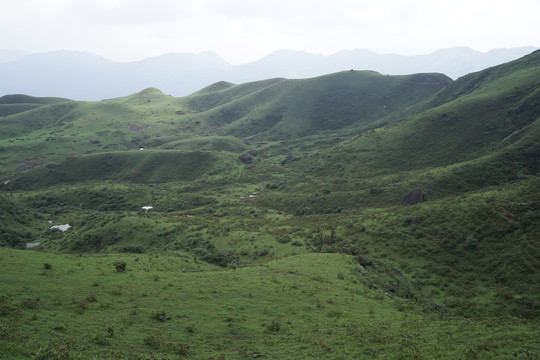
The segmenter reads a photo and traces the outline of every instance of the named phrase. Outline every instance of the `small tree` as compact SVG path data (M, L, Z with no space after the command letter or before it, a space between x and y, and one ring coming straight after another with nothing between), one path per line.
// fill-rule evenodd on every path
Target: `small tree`
M99 233L95 233L95 234L90 235L88 239L87 240L87 244L93 248L94 248L96 252L100 252L104 247L106 240L103 234Z
M318 226L314 235L310 237L306 232L305 243L308 248L314 252L319 253L327 251L327 247L334 244L335 240L335 232L336 226L332 220L329 225L329 229L330 233L328 235L321 225Z

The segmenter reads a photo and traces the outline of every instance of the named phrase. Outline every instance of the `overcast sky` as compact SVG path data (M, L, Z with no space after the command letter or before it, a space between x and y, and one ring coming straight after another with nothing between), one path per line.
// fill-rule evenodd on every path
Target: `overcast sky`
M115 61L132 61L171 52L200 52L212 50L234 65L259 59L277 49L303 50L327 55L346 49L364 48L381 53L394 53L406 55L426 54L441 48L465 46L482 51L503 47L540 46L540 0L515 0L509 1L487 0L372 0L164 0L0 0L0 49L17 49L35 52L64 49L69 50L89 51Z

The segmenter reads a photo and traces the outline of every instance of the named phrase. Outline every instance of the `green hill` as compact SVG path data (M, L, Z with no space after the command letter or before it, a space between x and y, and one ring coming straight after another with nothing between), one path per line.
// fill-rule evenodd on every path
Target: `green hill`
M4 105L11 104L33 104L48 105L73 101L68 99L63 98L47 97L36 97L20 94L16 94L12 95L5 95L0 98L0 104Z
M3 117L26 111L37 108L42 106L66 102L70 102L71 100L62 98L46 97L35 97L19 94L14 95L5 95L0 98L0 117Z
M103 154L95 154L73 157L69 158L57 165L51 163L46 167L39 167L7 185L7 188L17 188L32 189L41 188L60 183L72 183L80 181L100 180L117 181L126 181L141 183L172 181L180 183L197 180L224 171L231 171L238 167L235 156L225 153L193 151L189 152L174 151L141 150L136 152L118 152Z
M537 342L540 310L540 202L540 51L521 59L452 80L441 74L388 76L368 71L348 71L302 80L273 79L242 84L219 82L183 98L173 98L152 87L125 97L95 102L70 102L51 104L0 118L0 245L22 249L29 243L39 243L33 250L0 249L0 351L12 358L109 358L114 359L233 358L452 358L537 358L540 352ZM126 261L127 272L116 272L112 263ZM57 224L70 224L66 232L50 228Z
M437 74L423 74L407 76L385 76L374 72L358 71L349 71L306 80L291 80L277 79L249 85L249 94L245 90L245 86L230 86L225 89L211 92L207 90L186 99L188 108L201 113L196 118L212 127L219 127L218 134L265 140L276 140L309 135L331 130L357 130L395 121L422 108L420 104L451 81L447 77ZM228 99L226 103L214 100L218 95L220 99Z
M453 83L439 93L435 100L440 103L445 94L454 92L458 89L475 87L475 91L467 92L456 98L394 124L348 138L314 156L310 156L293 164L307 173L311 171L320 176L330 173L339 174L347 179L356 178L364 179L376 176L403 173L403 178L410 178L413 171L431 172L430 176L436 180L438 173L447 173L443 167L453 166L453 172L459 171L463 182L476 182L480 187L491 184L499 184L503 181L515 180L528 175L536 176L538 172L540 97L540 93L537 80L540 76L540 53L534 53L525 60L518 60L516 64L502 65L503 70L509 68L516 71L488 70L484 72L501 73L502 78L496 77L489 78L481 74L472 74L459 79L459 84ZM462 168L471 170L464 176ZM477 80L483 78L482 84Z
M348 134L396 121L404 116L420 111L431 96L452 81L443 75L429 74L391 77L372 72L353 71L334 74L313 79L299 80L276 79L239 85L217 84L185 98L173 98L151 88L127 97L96 102L73 102L40 108L3 118L0 122L3 130L0 137L5 163L0 170L0 177L12 176L15 169L37 161L54 163L68 156L143 148L160 148L184 150L193 150L193 143L206 143L208 148L217 150L224 141L214 138L224 136L234 149L242 147L230 142L230 136L245 142L265 142L311 136L327 137L329 133L340 131ZM219 145L212 145L215 139Z

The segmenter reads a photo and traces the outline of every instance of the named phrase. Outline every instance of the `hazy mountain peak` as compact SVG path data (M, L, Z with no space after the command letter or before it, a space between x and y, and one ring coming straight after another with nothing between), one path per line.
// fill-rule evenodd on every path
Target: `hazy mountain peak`
M230 65L222 58L214 52L209 51L205 51L197 54L193 53L181 52L166 53L166 54L156 56L137 61L138 63L147 62L158 61L166 59L168 60L183 61L205 61L210 62L221 63L226 65Z
M26 51L22 50L20 50L0 49L0 64L5 63L16 61L30 54Z
M533 51L535 47L526 47L510 49L495 49L484 54L464 46L437 50L430 54L410 56L391 54L379 54L366 49L344 50L328 56L301 51L281 49L273 52L257 61L242 65L231 65L214 52L206 51L198 54L188 53L170 53L130 63L118 63L88 52L60 50L30 55L16 61L0 65L0 94L26 93L36 96L56 96L82 100L96 100L121 96L152 86L162 89L166 93L176 96L184 96L220 81L227 81L235 84L273 78L308 78L350 69L376 71L383 74L398 75L431 72L442 73L454 79L470 73L519 58Z
M466 46L458 46L454 47L438 49L430 54L450 53L479 53L479 51L476 51Z
M114 62L103 57L87 51L58 50L39 53L29 55L21 59L19 62L26 63L51 62L56 62L73 65L87 65L110 64Z

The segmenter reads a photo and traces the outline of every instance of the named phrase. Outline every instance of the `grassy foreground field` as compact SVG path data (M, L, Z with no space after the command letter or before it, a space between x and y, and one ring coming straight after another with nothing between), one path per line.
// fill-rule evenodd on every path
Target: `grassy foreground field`
M214 268L186 253L176 252L148 254L62 255L5 249L0 249L0 280L3 286L0 301L0 351L5 359L63 359L68 358L81 359L188 359L308 358L349 359L362 358L385 359L419 359L442 358L467 359L533 359L539 355L539 347L535 341L540 335L538 321L505 317L480 320L452 317L380 291L370 281L374 266L361 266L353 256L342 254L304 254L256 266L233 269ZM123 272L115 271L119 261L127 264Z

